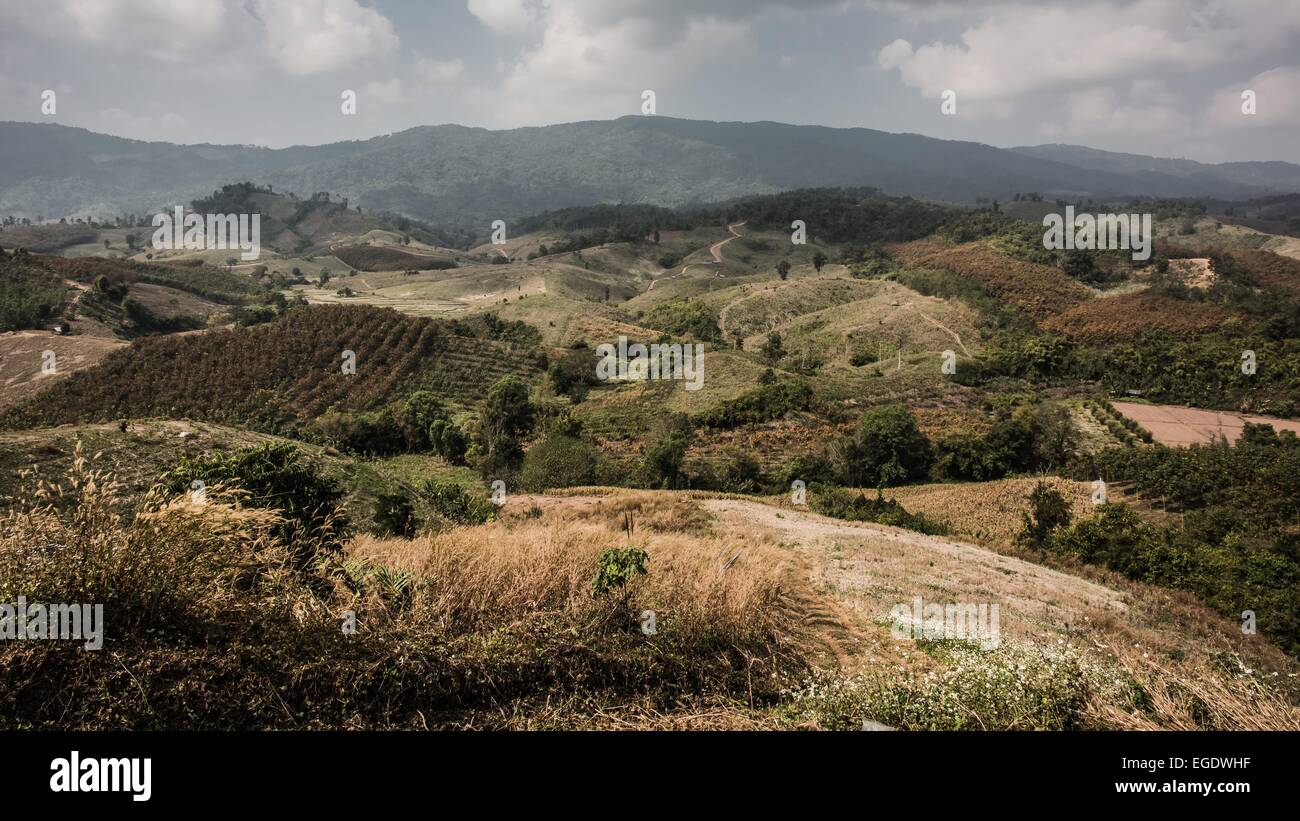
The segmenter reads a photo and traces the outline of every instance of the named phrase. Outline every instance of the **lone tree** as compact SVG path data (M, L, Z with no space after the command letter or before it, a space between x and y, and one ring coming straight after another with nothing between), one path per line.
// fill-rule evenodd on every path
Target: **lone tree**
M791 266L787 260L781 259L777 265L777 271L779 278L783 281L787 279Z
M819 251L814 254L812 262L816 270L819 274L828 260L824 253Z

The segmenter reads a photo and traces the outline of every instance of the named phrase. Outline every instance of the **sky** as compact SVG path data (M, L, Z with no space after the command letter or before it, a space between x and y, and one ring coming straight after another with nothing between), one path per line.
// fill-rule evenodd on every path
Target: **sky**
M1061 143L1209 162L1276 159L1300 162L1300 0L1085 0L1025 2L865 0L87 0L0 0L0 120L55 122L135 139L280 147L363 139L419 125L450 123L496 129L642 114L644 91L653 91L656 115L711 120L774 121L907 132L1007 146ZM1243 113L1242 93L1254 91L1255 114ZM345 91L355 92L355 114L342 113ZM54 112L42 110L46 91L54 92Z

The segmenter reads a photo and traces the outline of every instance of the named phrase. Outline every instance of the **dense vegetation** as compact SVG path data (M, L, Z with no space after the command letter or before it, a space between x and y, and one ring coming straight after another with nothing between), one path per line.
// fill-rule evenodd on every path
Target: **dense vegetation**
M68 296L68 289L57 277L38 267L26 264L27 255L16 256L0 251L0 332L38 327L58 317Z
M1127 505L1105 505L1096 516L1053 534L1050 550L1109 567L1136 579L1168 587L1189 590L1228 617L1238 620L1247 609L1256 613L1259 629L1296 654L1300 649L1300 531L1300 441L1288 431L1277 435L1270 427L1249 425L1237 446L1211 445L1174 449L1161 446L1107 450L1080 462L1074 469L1076 478L1129 483L1147 502L1175 515L1162 524L1147 522Z

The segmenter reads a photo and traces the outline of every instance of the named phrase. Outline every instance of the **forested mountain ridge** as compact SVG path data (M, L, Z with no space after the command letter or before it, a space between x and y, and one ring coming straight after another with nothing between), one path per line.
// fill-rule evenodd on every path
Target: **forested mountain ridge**
M1123 196L1244 198L1300 190L1300 167L1285 163L1243 176L1228 166L1202 166L1193 173L1150 157L1148 165L1108 161L1103 169L1094 154L999 147L860 128L845 129L764 122L716 122L632 116L618 119L496 131L452 125L423 126L366 140L272 149L251 146L181 145L130 140L59 125L13 122L0 123L0 213L22 216L95 216L147 212L201 196L234 177L287 190L336 192L368 210L392 211L436 223L472 225L570 206L620 202L676 207L802 187L871 185L886 193L958 202L1009 198L1017 191L1071 199Z

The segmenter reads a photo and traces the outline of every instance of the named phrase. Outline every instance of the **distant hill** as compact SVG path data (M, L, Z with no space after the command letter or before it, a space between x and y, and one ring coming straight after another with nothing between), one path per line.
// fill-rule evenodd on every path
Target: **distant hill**
M961 202L984 198L1007 200L1016 192L1035 191L1046 197L1200 196L1239 199L1300 191L1300 166L1284 163L1232 163L1216 166L1056 146L1007 150L976 143L870 130L787 125L773 122L723 123L655 117L626 118L497 131L451 125L425 126L367 140L275 149L248 146L180 145L129 140L53 124L0 122L0 213L21 216L108 216L126 213L145 214L203 196L232 179L245 179L282 190L335 192L367 211L390 211L443 225L477 226L571 206L618 202L673 207L816 186L873 186L888 194Z
M1195 186L1204 186L1207 190L1217 184L1243 185L1287 192L1300 192L1300 165L1279 161L1228 162L1217 164L1207 164L1185 159L1158 158L1141 155L1104 151L1076 145L1052 144L1010 149L1023 155L1106 173L1130 176L1136 180L1150 180L1154 191L1145 192L1158 197L1154 190L1167 184L1169 178L1176 178Z

